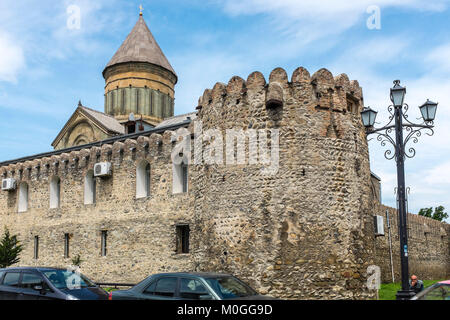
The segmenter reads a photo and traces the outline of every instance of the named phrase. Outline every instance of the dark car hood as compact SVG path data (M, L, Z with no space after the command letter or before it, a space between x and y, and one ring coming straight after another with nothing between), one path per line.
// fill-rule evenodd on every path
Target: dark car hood
M234 300L280 300L274 297L262 295L253 295L252 296L248 296L236 298L232 299Z
M108 298L108 293L102 289L97 287L87 287L89 288L73 289L74 290L66 289L61 289L62 292L66 294L71 295L81 300L107 300Z

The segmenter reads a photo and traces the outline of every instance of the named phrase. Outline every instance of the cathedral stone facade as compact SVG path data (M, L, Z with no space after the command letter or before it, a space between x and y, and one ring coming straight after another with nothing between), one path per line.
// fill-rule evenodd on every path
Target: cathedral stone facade
M0 228L7 226L24 244L20 265L70 266L73 255L81 254L81 271L97 282L137 282L152 273L179 271L215 271L232 273L246 281L263 294L292 299L369 299L376 295L367 288L367 268L376 262L376 243L373 218L380 205L376 204L379 188L370 171L367 139L359 116L364 104L362 90L357 81L350 81L345 74L334 76L324 68L312 74L300 66L290 77L281 67L273 70L267 80L257 71L246 78L234 77L226 84L219 83L204 92L193 113L173 117L174 87L178 78L140 15L138 23L105 69L105 114L80 105L53 143L55 151L0 163L0 178L16 180L16 189L0 192ZM240 130L245 136L245 162L207 161L212 149L226 152L228 139L220 141L231 130ZM266 140L276 165L275 172L266 173L268 163L261 161L261 152L256 152L258 161L250 161L252 134L257 131L259 144ZM435 261L436 274L445 274L448 263L448 228L444 224L441 249L445 256ZM96 166L102 162L112 166L106 175L97 175ZM174 162L174 151L181 158L182 162ZM189 161L199 155L202 161ZM231 139L231 150L235 149L235 141Z

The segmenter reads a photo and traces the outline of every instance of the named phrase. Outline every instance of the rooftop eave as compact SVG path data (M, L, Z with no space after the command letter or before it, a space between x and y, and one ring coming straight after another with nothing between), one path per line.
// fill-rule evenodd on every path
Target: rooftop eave
M170 70L160 65L145 61L128 61L126 62L122 62L111 65L106 66L102 73L104 79L106 80L106 76L105 75L108 69L111 69L118 66L121 66L129 64L146 64L160 68L170 73L174 76L175 80L174 83L175 85L178 81L178 77L175 71Z

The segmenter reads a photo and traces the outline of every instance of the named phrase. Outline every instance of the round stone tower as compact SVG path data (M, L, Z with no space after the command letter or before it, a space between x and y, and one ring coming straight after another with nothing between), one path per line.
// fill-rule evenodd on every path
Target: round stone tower
M145 22L141 13L136 24L121 46L104 69L103 74L105 81L105 113L113 116L122 123L128 121L130 112L152 125L156 125L166 118L174 115L174 87L177 82L177 75L162 51Z
M373 262L373 214L370 203L370 173L368 148L364 129L359 115L363 107L362 90L357 81L350 81L344 73L336 77L324 68L311 75L304 67L294 71L290 81L285 70L278 68L271 72L268 83L260 72L252 73L246 81L239 77L233 77L228 84L217 83L212 90L207 89L199 100L196 130L196 160L192 182L195 198L195 228L192 239L193 256L198 271L215 271L236 274L264 294L291 299L372 299L374 294L367 289L367 269ZM223 149L226 154L217 162L210 162L212 151L219 155Z

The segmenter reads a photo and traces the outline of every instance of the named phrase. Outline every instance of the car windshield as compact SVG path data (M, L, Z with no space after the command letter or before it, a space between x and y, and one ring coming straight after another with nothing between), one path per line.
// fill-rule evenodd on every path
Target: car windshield
M95 287L94 283L81 274L71 270L50 270L48 271L43 271L43 273L49 280L57 289L64 289L73 290L83 288L91 287Z
M242 297L252 296L257 294L255 291L245 284L237 279L233 277L215 277L213 278L207 278L205 279L214 291L223 299L230 299Z

